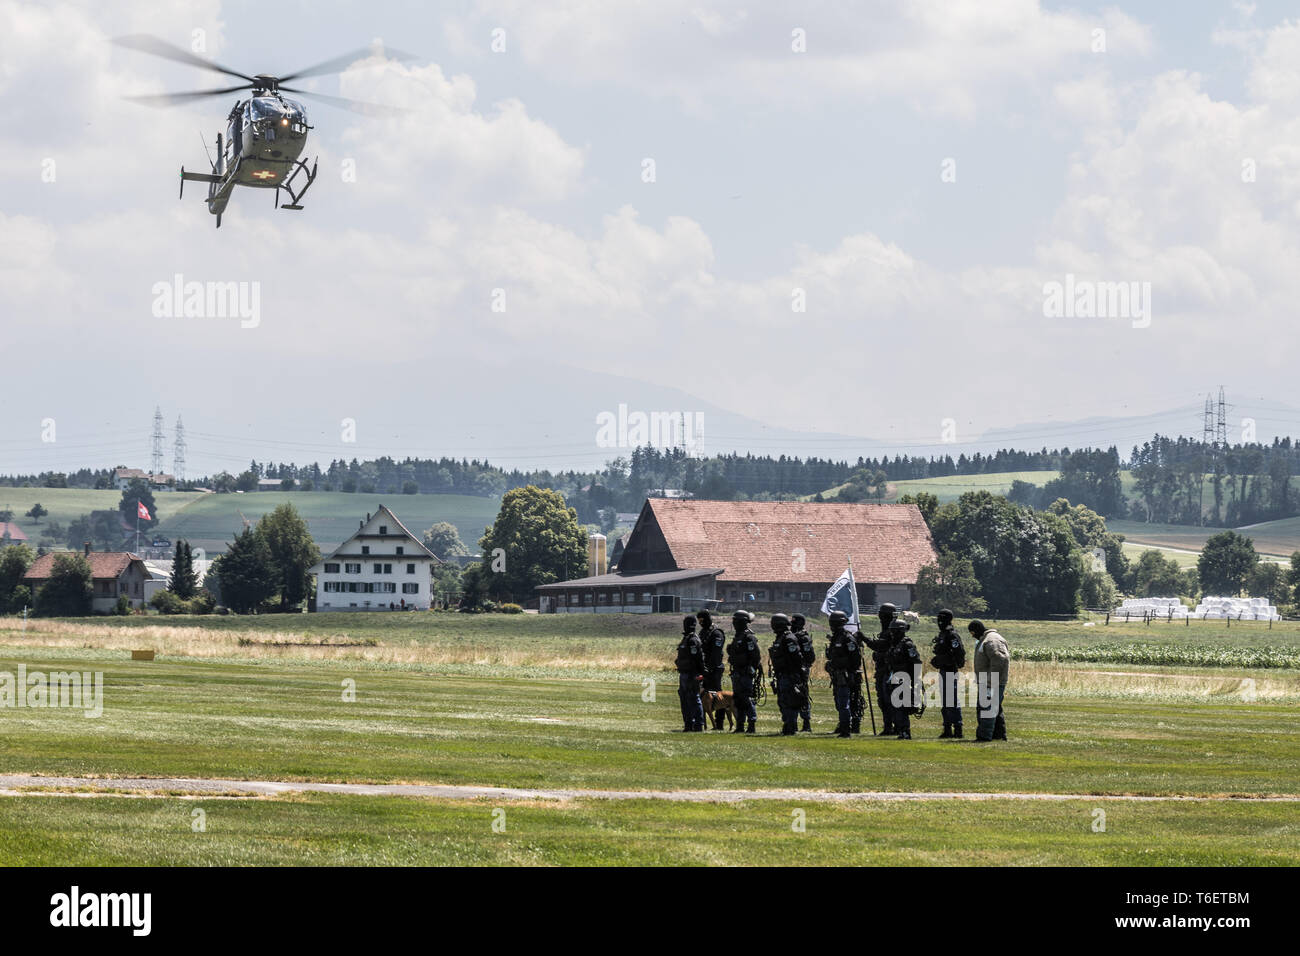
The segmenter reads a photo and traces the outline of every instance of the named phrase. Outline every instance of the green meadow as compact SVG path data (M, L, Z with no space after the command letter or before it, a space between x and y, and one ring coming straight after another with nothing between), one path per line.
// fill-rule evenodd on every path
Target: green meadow
M0 669L91 670L104 674L104 712L95 720L71 710L0 708L0 773L108 777L200 777L366 783L417 783L584 790L786 790L1078 795L1067 801L929 799L887 803L614 801L585 796L565 801L505 801L506 832L491 829L492 801L316 794L235 799L27 794L0 797L0 863L88 863L757 863L762 862L1191 864L1300 862L1300 804L1256 800L1137 803L1087 800L1088 795L1247 796L1300 795L1299 628L1291 624L1099 625L1004 621L999 627L1019 652L1006 703L1011 740L993 745L938 740L937 711L914 720L914 740L832 737L834 716L825 679L814 681L814 733L782 739L774 699L762 705L757 735L682 734L671 658L677 618L376 613L28 622L0 618ZM190 829L195 805L209 815L205 833ZM154 649L154 661L131 661L132 648ZM797 809L806 812L805 833L790 829ZM1092 828L1098 806L1107 814L1105 833Z

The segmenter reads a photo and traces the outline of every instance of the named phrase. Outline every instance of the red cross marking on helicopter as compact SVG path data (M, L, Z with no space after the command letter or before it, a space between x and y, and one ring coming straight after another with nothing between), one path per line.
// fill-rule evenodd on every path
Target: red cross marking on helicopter
M275 172L268 170L260 170L252 173L251 175L256 178L264 180L275 178L277 174Z

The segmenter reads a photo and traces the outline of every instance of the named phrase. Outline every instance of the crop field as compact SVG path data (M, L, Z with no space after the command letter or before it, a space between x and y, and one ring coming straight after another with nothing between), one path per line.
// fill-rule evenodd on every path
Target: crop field
M465 615L449 613L337 614L106 620L0 620L0 670L103 672L103 716L89 719L74 709L0 709L0 863L316 864L529 863L1151 864L1300 863L1300 803L1275 798L1300 795L1300 626L1293 624L1104 625L1094 622L1001 622L1017 655L1006 702L1009 742L939 741L937 711L914 720L914 740L832 737L834 715L825 678L813 682L814 733L780 738L774 698L761 707L757 735L682 734L671 658L679 622L672 616ZM215 780L515 789L488 793L394 795L369 792L213 793L194 781ZM124 778L157 778L148 796L113 784ZM138 647L158 652L153 662L129 659Z

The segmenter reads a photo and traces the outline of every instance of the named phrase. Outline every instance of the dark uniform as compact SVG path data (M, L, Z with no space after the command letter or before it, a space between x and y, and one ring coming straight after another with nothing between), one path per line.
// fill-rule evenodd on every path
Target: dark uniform
M677 646L676 667L679 674L679 696L684 724L684 732L702 732L704 728L704 717L700 691L704 673L704 655L700 640L695 632L695 618L687 616L683 621L683 637Z
M891 642L886 654L886 662L890 673L891 709L894 727L899 740L910 739L910 714L920 712L922 689L919 670L921 657L914 643L907 633L909 625L897 619L890 624L889 631Z
M940 738L963 738L963 720L958 691L958 673L965 664L965 650L959 635L952 623L954 615L948 609L938 612L937 621L940 631L932 641L933 655L930 662L939 672L942 712L944 726Z
M759 645L748 625L752 620L752 615L745 611L737 611L733 616L734 637L726 648L734 700L737 712L737 723L733 733L755 733L757 714L754 699L757 691L756 682L760 677L762 656Z
M786 615L777 613L771 616L771 626L775 636L769 651L771 670L782 720L782 735L795 735L798 731L798 717L807 694L804 664L798 639L789 629L789 621Z
M711 691L721 691L725 665L726 636L723 629L713 624L709 611L702 610L696 613L699 624L701 642L704 650L705 666L703 689ZM717 710L714 714L714 729L720 729L725 716L723 712Z
M862 682L862 651L859 642L860 634L850 634L846 628L847 616L842 611L831 612L829 620L832 630L828 644L826 668L831 677L835 705L839 718L836 730L837 737L845 738L850 737L853 718L852 699L854 690Z
M803 679L804 695L800 713L802 722L801 731L811 732L811 670L816 657L813 641L806 629L806 618L802 615L796 614L791 617L792 630L799 645L801 657L803 661Z
M874 683L882 717L882 727L878 735L884 736L896 734L894 709L890 700L889 667L887 658L892 641L889 632L889 626L896 613L896 607L891 603L881 604L878 614L881 625L881 632L874 638L864 638L863 643L872 650L872 657L874 665Z

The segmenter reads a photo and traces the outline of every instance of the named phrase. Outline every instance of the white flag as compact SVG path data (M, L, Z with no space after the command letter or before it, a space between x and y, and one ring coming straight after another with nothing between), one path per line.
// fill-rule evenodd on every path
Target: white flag
M849 628L854 629L858 627L856 600L856 588L851 566L845 571L829 589L823 602L821 610L824 614L829 614L834 611L840 611L847 615Z

